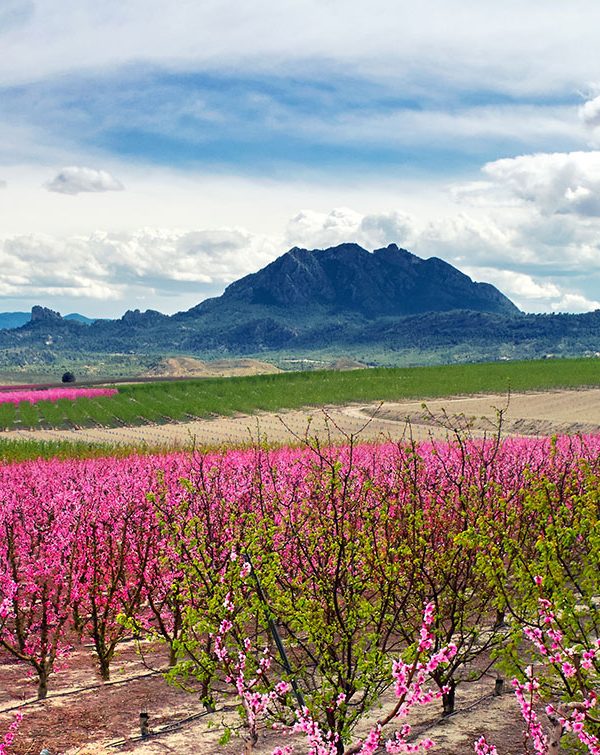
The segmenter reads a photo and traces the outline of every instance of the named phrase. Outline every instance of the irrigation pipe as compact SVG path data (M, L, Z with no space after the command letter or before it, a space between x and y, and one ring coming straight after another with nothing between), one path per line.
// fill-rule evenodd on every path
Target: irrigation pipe
M125 678L72 689L49 694L46 698L42 699L34 698L10 707L0 708L0 714L6 713L21 709L21 708L38 704L43 704L49 701L59 698L105 688L124 684L144 678L157 675L163 675L166 670L154 670L145 673Z
M137 742L146 741L151 738L171 733L179 729L186 724L203 718L208 715L213 715L224 712L236 710L238 706L234 705L225 705L213 712L205 711L191 715L177 721L166 724L155 731L151 731L145 735L136 735L128 738L124 738L110 742L105 745L108 748L116 748ZM495 695L491 693L480 698L475 702L464 708L457 710L449 716L441 717L421 728L410 737L408 741L413 741L419 738L424 733L452 717L468 712L488 699L493 699ZM213 731L224 727L217 726L211 727Z
M214 711L203 711L199 713L191 715L177 721L166 724L155 731L151 731L144 735L136 735L128 738L124 738L107 743L105 746L109 748L117 748L134 742L147 741L148 739L170 733L180 728L184 725L200 719L208 715L212 715L237 709L237 705L225 705ZM221 727L215 726L213 730Z

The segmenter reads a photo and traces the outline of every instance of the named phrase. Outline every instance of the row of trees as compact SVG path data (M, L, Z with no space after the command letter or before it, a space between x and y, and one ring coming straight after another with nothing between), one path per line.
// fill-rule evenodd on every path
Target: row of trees
M268 451L260 448L222 454L23 464L1 469L0 548L0 647L35 669L40 697L47 695L49 677L76 637L92 639L102 679L108 679L117 643L129 632L163 638L171 650L170 680L195 687L208 710L228 688L243 697L250 749L258 738L257 716L289 726L300 716L323 735L333 753L366 752L352 734L386 689L397 683L392 659L412 664L426 651L439 662L424 666L441 699L444 715L453 712L458 685L485 674L500 655L523 685L531 682L531 660L543 657L544 672L534 680L566 722L576 712L587 735L597 735L592 700L600 668L596 638L600 635L596 612L599 566L598 483L600 476L598 439L470 441L457 434L454 444L347 445L341 448ZM381 731L402 711L403 700L380 718ZM559 706L570 701L574 705L566 714Z

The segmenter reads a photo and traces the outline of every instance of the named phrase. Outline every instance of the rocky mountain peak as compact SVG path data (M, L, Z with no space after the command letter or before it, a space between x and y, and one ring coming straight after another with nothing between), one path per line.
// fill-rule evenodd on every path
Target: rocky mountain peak
M31 314L31 322L56 322L64 320L60 314L60 313L45 307L37 305L32 307Z
M256 273L247 276L230 285L221 297L211 300L210 309L231 305L257 305L282 309L289 311L300 310L331 315L343 312L354 312L370 318L381 316L400 316L425 312L446 311L459 309L517 315L518 310L511 301L491 285L477 283L448 263L436 258L424 260L395 244L370 252L355 243L347 243L321 250L309 250L295 247ZM194 310L203 310L202 304Z

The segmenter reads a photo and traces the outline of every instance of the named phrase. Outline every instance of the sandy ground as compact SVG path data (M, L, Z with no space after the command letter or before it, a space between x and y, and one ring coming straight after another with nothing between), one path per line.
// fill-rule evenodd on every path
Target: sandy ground
M3 433L2 437L79 440L103 443L124 443L134 445L209 445L213 446L254 442L259 439L277 443L296 442L308 436L323 440L341 441L353 435L365 440L399 439L413 437L418 440L446 436L449 426L468 428L475 436L494 432L498 425L498 412L502 411L502 429L505 434L526 435L545 435L557 433L600 433L600 389L586 389L520 394L514 394L508 399L506 395L489 395L428 400L425 409L422 401L391 402L303 409L272 414L240 415L229 418L218 417L190 422L132 427L61 430L12 431Z

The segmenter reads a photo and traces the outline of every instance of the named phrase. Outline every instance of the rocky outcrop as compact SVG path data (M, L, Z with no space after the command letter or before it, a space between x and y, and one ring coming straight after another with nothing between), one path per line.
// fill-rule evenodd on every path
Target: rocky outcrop
M55 323L63 320L62 316L57 312L48 308L37 305L32 307L31 316L31 322L42 322Z

